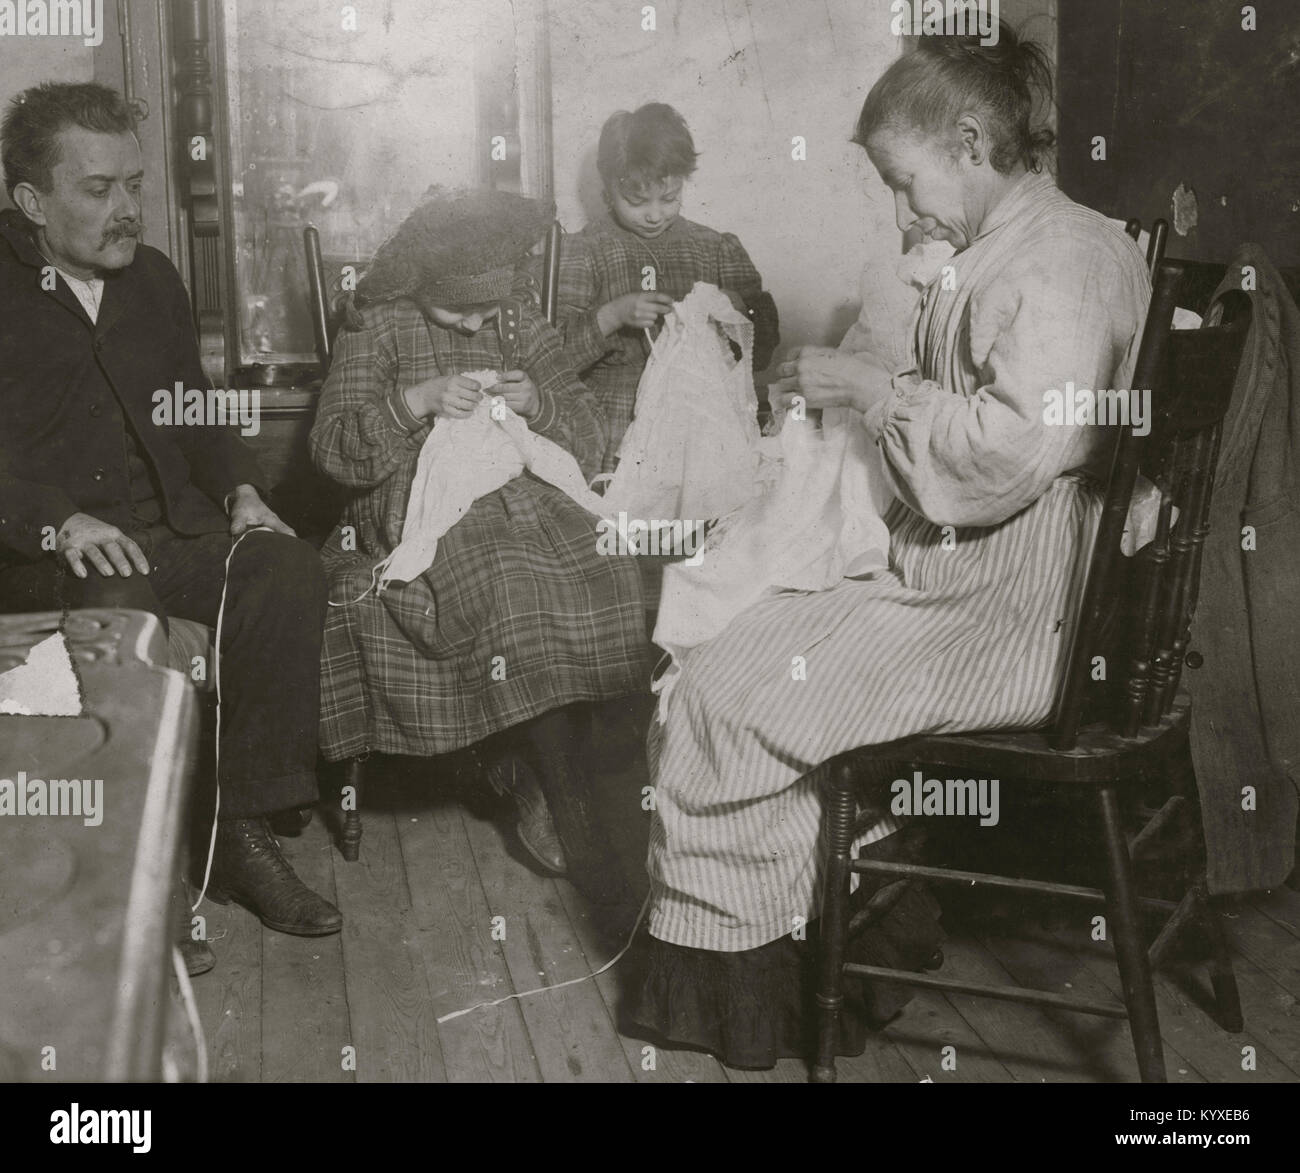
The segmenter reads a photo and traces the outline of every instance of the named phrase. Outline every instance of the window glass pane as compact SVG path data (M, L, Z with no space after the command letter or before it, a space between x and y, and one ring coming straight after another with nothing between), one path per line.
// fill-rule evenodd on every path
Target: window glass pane
M515 65L515 24L510 0L389 0L388 4L323 5L317 0L226 0L223 10L232 173L237 308L240 324L240 365L315 361L302 233L309 222L319 228L328 281L336 279L343 264L369 258L433 183L448 186L482 183L519 191L518 90Z

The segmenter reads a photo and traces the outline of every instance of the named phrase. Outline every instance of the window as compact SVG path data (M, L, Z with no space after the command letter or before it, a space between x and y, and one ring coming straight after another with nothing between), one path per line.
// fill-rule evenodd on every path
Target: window
M327 282L337 281L344 265L367 259L432 186L486 185L534 194L549 194L548 106L535 0L428 0L347 6L308 0L223 0L220 13L229 161L234 291L228 367L253 368L316 362L303 248L303 228L313 223L320 232Z

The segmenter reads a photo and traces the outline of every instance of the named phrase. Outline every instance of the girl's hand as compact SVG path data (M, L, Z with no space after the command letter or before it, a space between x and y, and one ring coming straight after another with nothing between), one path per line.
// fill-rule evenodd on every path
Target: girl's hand
M506 405L526 420L533 420L540 410L540 396L536 386L528 374L521 370L503 372L498 383L487 393L494 397L500 397Z
M482 397L478 381L463 375L444 375L435 377L409 388L404 392L407 404L413 414L421 418L433 415L456 419L466 418L472 415Z
M647 329L653 327L662 316L671 310L674 303L670 295L654 292L635 292L613 299L600 308L597 315L598 323L603 334L609 335L622 326L637 329Z
M777 367L778 380L769 385L769 399L774 410L787 410L796 396L801 396L809 409L851 407L864 412L881 397L892 393L890 369L879 359L867 352L852 354L825 347L800 347L791 351Z

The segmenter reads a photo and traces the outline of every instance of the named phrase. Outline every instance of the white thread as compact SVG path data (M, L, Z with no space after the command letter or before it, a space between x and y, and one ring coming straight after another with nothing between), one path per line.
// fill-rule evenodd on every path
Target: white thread
M436 1023L440 1024L484 1008L494 1007L514 999L521 999L532 995L561 989L595 979L611 969L627 952L631 947L648 908L650 897L648 892L627 942L615 956L594 972L553 985L541 987L513 994L496 1000L484 1002L444 1015L436 1019Z
M391 558L391 554L389 557L376 564L372 571L372 577L370 585L362 594L351 600L345 600L340 602L328 601L328 606L335 607L341 607L351 605L361 601L377 588L378 577Z
M216 714L214 774L216 780L214 810L209 846L200 893L191 908L191 912L196 912L206 893L214 854L220 807L220 772L221 706L220 648L229 577L229 567L235 551L243 540L252 533L259 531L273 532L269 526L262 525L250 528L239 535L233 543L226 557L222 589L214 637L214 680L216 696Z
M172 947L172 961L188 1023L195 1040L197 1064L197 1082L205 1084L208 1080L208 1064L206 1046L191 982L182 956L177 946Z

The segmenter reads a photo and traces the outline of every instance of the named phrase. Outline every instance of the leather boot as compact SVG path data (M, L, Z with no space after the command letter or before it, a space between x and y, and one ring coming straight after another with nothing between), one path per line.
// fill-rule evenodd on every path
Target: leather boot
M520 842L534 859L549 872L558 875L567 874L567 861L542 790L532 772L523 761L512 755L491 763L485 771L488 782L496 793L508 796L515 802L518 814L516 829Z
M339 932L343 919L338 909L310 889L296 876L262 818L219 820L215 852L207 896L217 903L224 904L234 900L250 910L269 928L290 934L304 936L322 936Z

